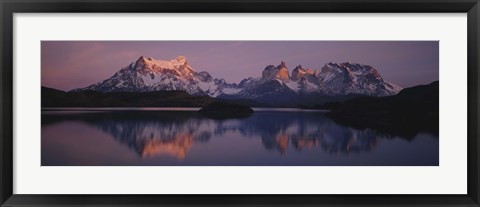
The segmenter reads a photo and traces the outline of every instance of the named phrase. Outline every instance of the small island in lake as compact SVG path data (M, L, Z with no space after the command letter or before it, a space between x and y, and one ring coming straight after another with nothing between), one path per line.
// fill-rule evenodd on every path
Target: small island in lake
M209 104L206 106L201 108L198 112L211 118L223 119L230 118L237 118L248 117L254 112L253 109L247 106L241 105L239 104L229 103L221 101L214 101L213 103Z

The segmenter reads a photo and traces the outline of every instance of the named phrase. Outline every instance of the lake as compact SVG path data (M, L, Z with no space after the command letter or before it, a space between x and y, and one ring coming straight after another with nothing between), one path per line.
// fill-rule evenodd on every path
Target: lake
M198 108L43 108L42 112L41 151L41 166L439 166L439 134L423 131L404 133L397 132L402 130L389 130L370 128L357 128L335 122L320 111L293 109L255 109L255 113L246 118L212 119L197 113Z

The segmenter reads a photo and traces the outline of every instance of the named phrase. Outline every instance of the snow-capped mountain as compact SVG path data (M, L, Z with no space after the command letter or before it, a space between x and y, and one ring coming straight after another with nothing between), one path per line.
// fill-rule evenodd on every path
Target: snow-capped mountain
M136 61L123 68L117 72L110 78L84 88L73 90L76 91L91 90L103 92L117 92L121 91L136 92L167 90L178 90L185 91L192 95L206 95L215 97L221 94L230 94L238 92L237 85L228 83L223 79L212 78L210 74L206 71L196 72L188 63L185 57L180 56L175 59L166 61L164 60L157 60L149 57L147 58L142 56Z
M396 85L386 81L385 82L376 69L369 65L355 64L347 62L345 63L329 63L322 67L321 71L315 76L319 81L319 85L323 90L327 94L335 95L340 94L344 95L351 94L360 94L372 96L388 96L397 94L402 88Z
M193 95L207 95L213 97L251 99L268 103L283 102L304 97L364 95L375 96L387 96L397 94L402 88L384 80L373 66L352 63L328 63L319 70L314 71L310 68L304 69L300 64L293 69L291 75L284 60L277 66L269 65L261 72L262 76L258 78L251 77L244 79L239 83L228 83L223 79L213 78L207 71L196 72L188 63L185 57L180 56L175 59L166 61L142 57L121 69L111 77L98 83L73 91L93 90L103 92L115 92L122 91L137 92L167 90L181 90Z
M300 65L295 68L290 75L285 63L283 61L277 66L269 65L262 71L262 77L257 79L251 78L242 80L238 86L242 86L241 91L233 96L222 96L230 98L241 98L258 100L264 102L283 102L287 100L307 98L318 96L343 96L356 95L383 96L396 95L402 88L386 81L385 82L376 69L371 66L351 63L343 63L339 64L333 63L328 63L319 70L305 69Z

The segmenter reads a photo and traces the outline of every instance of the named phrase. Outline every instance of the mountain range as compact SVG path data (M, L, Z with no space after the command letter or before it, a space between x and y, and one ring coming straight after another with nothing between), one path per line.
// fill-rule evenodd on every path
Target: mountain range
M135 61L116 72L112 77L86 87L72 90L71 92L94 91L103 93L118 92L142 92L165 91L183 91L194 96L208 96L219 99L252 100L260 103L271 104L292 105L328 102L336 100L345 100L352 97L365 96L383 97L397 94L403 88L384 80L375 68L369 65L348 62L342 63L327 63L319 70L305 69L300 65L296 66L291 73L283 60L279 65L267 65L261 73L261 77L249 77L242 80L238 83L229 83L221 78L215 78L205 71L197 72L188 62L184 56L179 56L172 60L159 60L142 56Z

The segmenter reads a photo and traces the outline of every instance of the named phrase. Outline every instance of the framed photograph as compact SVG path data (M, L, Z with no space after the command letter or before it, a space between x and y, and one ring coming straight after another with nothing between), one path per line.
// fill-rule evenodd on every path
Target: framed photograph
M359 206L382 205L417 206L479 206L479 132L478 128L479 72L479 0L389 1L320 1L266 0L252 1L180 0L134 1L130 0L96 1L1 1L1 129L1 206L8 206L277 206Z

